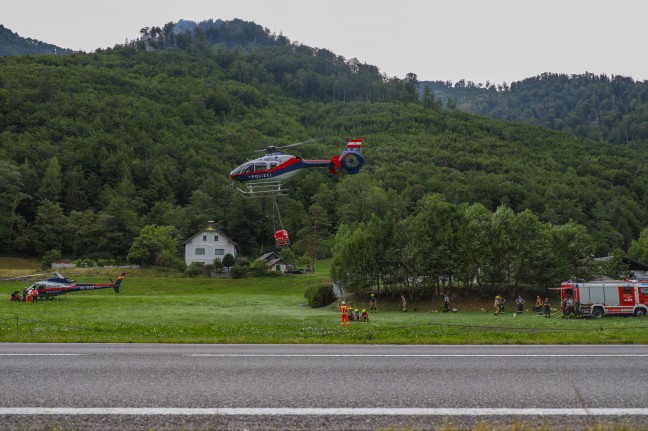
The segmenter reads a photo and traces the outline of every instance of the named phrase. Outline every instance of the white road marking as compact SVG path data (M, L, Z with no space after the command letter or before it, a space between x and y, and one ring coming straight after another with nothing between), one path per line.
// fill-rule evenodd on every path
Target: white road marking
M422 408L67 408L59 407L53 408L20 407L16 408L0 408L0 415L105 415L211 415L234 416L366 416L514 416L648 416L648 408L594 408L586 409L578 407L572 408Z
M83 354L71 353L0 353L0 356L87 356Z
M261 358L270 357L383 357L387 358L392 357L396 357L400 358L405 357L419 358L423 357L438 358L452 357L467 358L490 357L520 357L524 358L541 357L594 357L609 358L628 357L632 358L637 357L648 357L648 354L209 354L187 354L184 356L195 357L257 357Z

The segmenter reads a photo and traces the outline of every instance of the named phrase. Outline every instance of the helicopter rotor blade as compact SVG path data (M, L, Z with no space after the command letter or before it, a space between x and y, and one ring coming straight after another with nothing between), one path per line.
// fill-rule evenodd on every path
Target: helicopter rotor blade
M279 149L280 149L292 147L306 144L314 142L320 140L320 138L311 138L313 139L308 139L308 140L295 143L283 146L278 146L274 148Z

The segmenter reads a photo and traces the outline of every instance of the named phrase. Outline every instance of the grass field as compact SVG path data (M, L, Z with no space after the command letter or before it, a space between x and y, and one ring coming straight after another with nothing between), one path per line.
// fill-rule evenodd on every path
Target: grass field
M261 278L229 279L186 278L148 270L136 270L126 276L120 294L115 294L111 289L73 293L59 299L32 304L9 302L10 292L25 287L29 282L0 282L0 326L0 342L103 342L232 343L378 343L401 344L567 344L648 343L648 318L548 319L530 313L514 316L511 312L496 317L492 313L468 312L450 313L428 312L400 312L397 303L379 302L379 312L370 315L369 323L354 322L348 327L341 327L336 304L315 310L305 305L304 291L309 287L326 281L328 268L323 264L316 274ZM118 270L84 270L69 273L80 281L106 282L110 274L114 280ZM419 310L432 308L431 304L419 304ZM350 300L351 306L366 307L364 303L355 304ZM462 304L453 303L460 311Z

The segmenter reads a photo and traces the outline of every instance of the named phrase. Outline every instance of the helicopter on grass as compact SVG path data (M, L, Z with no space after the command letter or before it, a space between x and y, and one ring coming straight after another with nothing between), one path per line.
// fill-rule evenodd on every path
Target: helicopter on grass
M38 299L45 299L73 292L110 288L114 289L115 293L119 293L120 286L126 273L122 273L114 283L97 284L81 283L76 284L74 281L62 276L48 279L49 280L38 281L23 289L23 299L31 295L33 290L38 290Z
M285 194L287 190L284 186L286 182L294 177L306 168L328 168L331 174L337 174L339 169L349 174L357 174L364 163L364 159L361 153L363 139L351 139L340 156L334 156L329 160L306 160L298 156L282 153L280 149L301 145L305 142L278 147L274 146L269 146L265 149L266 155L247 162L239 166L230 173L230 179L233 180L233 186L237 182L246 187L238 187L239 192L245 197L254 197Z

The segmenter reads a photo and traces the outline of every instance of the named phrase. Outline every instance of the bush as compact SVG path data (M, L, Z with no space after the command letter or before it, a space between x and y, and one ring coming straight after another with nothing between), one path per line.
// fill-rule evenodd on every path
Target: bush
M322 307L333 303L336 299L335 295L333 291L332 285L326 284L327 285L313 286L308 288L305 293L305 297L310 307L315 308Z
M51 269L52 265L53 262L61 258L61 253L58 249L54 249L49 251L42 257L42 268L45 269Z
M238 265L233 268L232 273L232 277L236 279L240 278L244 278L246 276L248 272L248 267L246 266Z
M192 262L186 269L185 273L190 277L192 277L203 274L202 273L204 268L204 266L197 262Z
M255 276L260 277L265 275L269 272L268 269L268 264L265 260L261 259L257 259L253 264L251 268Z

